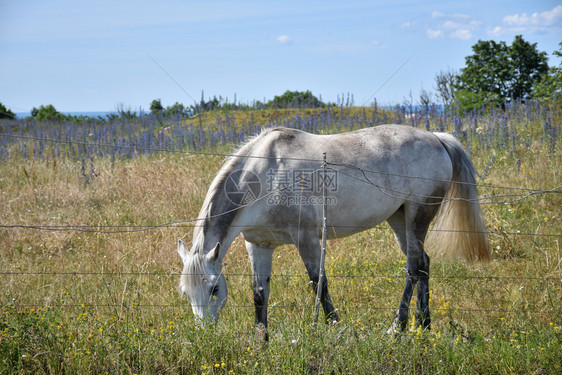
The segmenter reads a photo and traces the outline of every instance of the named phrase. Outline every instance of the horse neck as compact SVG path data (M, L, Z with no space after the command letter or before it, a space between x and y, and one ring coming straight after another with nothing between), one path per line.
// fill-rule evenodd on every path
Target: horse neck
M228 177L232 178L232 172L243 168L247 158L243 156L251 153L254 146L260 137L259 135L248 142L239 149L234 156L228 159L212 182L200 212L199 217L201 221L199 226L195 228L194 235L195 240L199 234L203 236L202 240L203 252L207 252L214 248L217 242L221 244L221 261L230 245L234 239L241 231L241 229L233 228L232 223L236 217L244 208L234 203L226 196L225 185Z
M240 230L231 226L240 208L227 199L222 189L216 191L211 198L206 200L203 206L200 214L201 222L195 229L194 234L194 238L197 242L197 247L201 250L202 254L206 254L213 249L220 242L220 258L221 262L234 239L240 232Z

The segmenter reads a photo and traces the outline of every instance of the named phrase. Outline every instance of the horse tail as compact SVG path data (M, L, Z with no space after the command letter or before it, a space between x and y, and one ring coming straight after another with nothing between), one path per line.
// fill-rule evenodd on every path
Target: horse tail
M475 170L469 157L461 145L453 136L443 133L435 133L451 158L453 169L452 179L444 200L437 213L433 227L428 236L428 247L440 253L446 253L447 257L454 259L461 258L470 261L489 261L491 257L489 244L486 229L482 218L482 214L479 203L475 178Z

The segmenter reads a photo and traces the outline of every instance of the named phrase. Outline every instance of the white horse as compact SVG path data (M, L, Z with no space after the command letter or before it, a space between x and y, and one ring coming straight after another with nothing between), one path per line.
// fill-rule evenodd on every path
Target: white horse
M437 216L431 234L435 248L452 256L472 261L490 259L489 245L479 206L472 163L459 142L453 136L443 133L433 133L402 125L383 125L335 135L315 135L294 129L280 128L266 130L248 142L226 161L211 184L199 215L200 223L194 228L192 250L180 239L177 249L184 265L179 288L190 300L194 314L203 321L215 321L227 301L227 285L222 270L222 261L233 240L242 232L252 267L256 326L267 340L267 313L273 250L281 244L295 244L300 253L315 291L319 280L321 251L320 240L322 217L322 189L326 187L328 238L340 238L372 228L386 220L393 230L400 249L406 256L406 285L392 329L397 332L404 330L408 319L408 310L414 287L417 283L418 322L425 328L430 326L429 300L429 258L424 249L424 241L433 218ZM327 280L323 279L319 297L328 321L338 321L338 316L329 297ZM327 171L322 173L324 151L327 155Z

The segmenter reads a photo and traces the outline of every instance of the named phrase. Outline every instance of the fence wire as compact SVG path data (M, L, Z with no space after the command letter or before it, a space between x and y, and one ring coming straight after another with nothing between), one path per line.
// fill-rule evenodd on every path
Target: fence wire
M70 231L105 234L135 233L166 228L193 228L201 225L205 218L173 221L154 225L57 225L0 224L0 228L7 230L12 229L35 230L54 232L66 232ZM163 149L141 146L130 146L114 144L84 142L72 140L60 140L13 134L1 133L0 137L40 142L67 144L79 146L148 151L156 153L175 153L230 158L234 157L268 159L272 157L244 154ZM476 202L482 204L512 204L533 196L562 193L561 186L548 189L477 184L469 184L481 189L520 191L522 194L507 194L479 197ZM442 181L421 176L413 176L389 172L369 170L352 165L330 162L326 163L335 171L387 191L389 195L398 194L406 195L406 192L379 185L371 180L368 175L382 175L414 179ZM136 304L132 303L108 304L92 304L88 303L72 304L0 304L0 308L30 309L35 308L112 308L135 309L172 308L186 308L187 304ZM155 276L180 277L182 273L158 272L84 272L78 271L62 272L6 271L0 271L0 276L113 276ZM557 282L562 283L562 277L489 276L436 276L432 275L431 279L495 281L508 280ZM450 313L455 312L515 314L560 314L559 310L523 309L478 309L444 308L435 307L431 310ZM394 275L328 274L328 278L358 279L362 278L379 279L403 279L404 275ZM501 235L558 238L560 233L551 234L545 233L487 231L487 235ZM395 311L395 307L366 305L344 305L337 310L356 309L385 310ZM272 304L268 308L281 309L312 309L314 304ZM271 274L275 278L306 278L307 274ZM321 159L285 157L287 161L302 161L323 163ZM254 275L242 273L225 273L226 277L237 277L250 278ZM255 305L226 305L231 309L252 309ZM356 229L392 229L388 226L380 226L375 227L349 227ZM364 178L357 177L346 170L359 172ZM419 193L419 199L435 198ZM231 212L227 211L216 215L221 216ZM280 189L268 194L280 193ZM272 228L268 226L261 226L265 229ZM498 199L510 199L501 201Z
M61 140L20 135L14 134L0 133L0 137L38 141L52 143L58 143L91 147L114 148L132 150L136 150L140 147L145 150L157 153L176 153L192 155L215 156L225 158L230 158L237 157L247 159L257 159L278 160L278 156L268 156L256 155L238 154L235 152L227 153L184 150L163 149L140 146L131 146L112 144L86 142L71 140ZM332 162L328 161L327 164L333 166L337 166L360 171L364 174L368 173L388 176L401 177L412 179L418 179L439 182L451 182L448 180L444 180L420 176L416 176L389 172L364 169L350 164ZM510 190L527 191L533 193L561 193L562 185L552 189L536 188L514 187L486 184L460 182L459 184L474 186L481 188ZM320 166L324 161L320 158L316 159L312 158L298 158L287 156L281 159L288 161L298 161L317 162ZM319 171L322 168L318 168L315 172Z
M160 272L102 271L98 272L94 271L68 271L64 272L46 271L0 271L0 276L165 276L170 277L191 276L205 276L204 274L175 272ZM472 280L489 281L514 280L528 280L557 281L562 283L562 275L558 277L512 276L496 275L473 276L469 275L455 276L431 275L430 279L455 280ZM387 275L365 274L343 274L336 273L325 275L330 278L359 279L396 279L403 280L405 275ZM306 278L309 276L304 273L300 274L276 273L269 275L273 278ZM244 278L251 278L255 275L247 273L224 273L224 277L231 278L237 277Z
M245 204L207 218L199 218L169 222L148 226L137 225L133 226L113 226L63 225L30 225L17 223L0 223L0 228L9 229L29 229L49 231L70 231L100 233L105 234L134 233L168 227L176 227L183 224L192 224L228 214L243 208L256 202ZM356 166L347 164L328 162L329 167L336 172L361 181L377 188L382 192L394 198L401 198L415 196L422 200L442 198L402 191L390 187L377 184L370 179L367 174L383 175L411 179L419 179L440 182L451 182L432 178L380 171L369 170ZM471 183L460 183L462 184L475 185L481 188L509 190L527 192L523 194L508 194L479 197L475 200L466 200L472 203L487 204L512 204L537 195L556 194L562 193L561 186L549 189L526 188L490 185L482 185ZM5 137L48 142L80 145L94 147L105 147L134 148L134 146L126 146L65 140L58 140L19 135L5 134L0 134L0 136ZM159 149L149 148L154 152L172 152L213 156L269 159L274 157L250 155L240 155L236 153L218 153ZM288 186L279 187L260 197L256 201L264 200L289 188L298 187L298 181ZM559 237L560 234L523 233L519 231L510 233L510 235L520 235L554 237ZM363 177L359 177L332 167L339 167L359 171ZM324 162L323 160L286 157L285 160ZM447 201L431 203L420 201L420 203L441 205ZM321 168L309 173L308 178L318 172ZM488 234L498 234L505 235L505 232L488 232ZM354 227L354 229L371 229L366 227ZM497 201L504 198L514 198L510 200ZM412 201L409 197L407 200Z
M180 308L185 309L191 305L185 304L97 304L82 303L78 304L12 304L0 305L0 308L29 309L60 309L64 308L73 309L97 309L104 308L113 309L117 308L125 310L134 309L149 309ZM560 313L560 311L554 310L526 309L488 309L466 308L445 308L435 307L430 310L434 312L454 313L452 312L463 313L489 313L512 314L543 314L547 315ZM347 310L366 310L395 311L397 307L385 306L357 305L344 305L337 308L336 311ZM286 305L276 304L272 304L267 307L270 309L286 309L313 310L314 304L290 304ZM231 305L227 304L223 309L254 309L256 305ZM417 307L408 307L409 312L414 312Z

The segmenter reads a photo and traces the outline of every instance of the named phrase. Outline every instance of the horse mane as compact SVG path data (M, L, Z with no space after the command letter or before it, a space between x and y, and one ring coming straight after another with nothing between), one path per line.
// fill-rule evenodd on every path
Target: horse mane
M203 277L207 274L205 268L203 265L203 258L198 256L193 256L188 259L184 264L184 269L180 277L180 286L183 286L190 290L195 289L198 284L197 277Z
M223 165L213 180L208 190L197 220L198 222L194 229L193 236L194 246L199 249L199 256L190 257L184 264L184 270L180 278L180 291L183 287L187 290L198 290L200 277L204 277L207 273L203 261L203 255L204 233L202 230L217 213L213 212L213 204L219 195L223 190L225 182L231 172L232 174L244 160L246 156L250 155L254 145L258 139L270 131L269 129L265 129L256 135L249 138L234 151L231 155L227 157ZM236 214L232 210L226 216Z
M202 228L206 225L211 217L218 213L213 212L213 203L217 197L223 190L226 180L231 173L237 170L238 166L250 155L254 145L264 136L272 131L274 129L262 129L262 131L256 135L250 137L231 154L226 159L223 165L213 180L209 188L198 217L199 224L194 227L193 240L197 240Z

